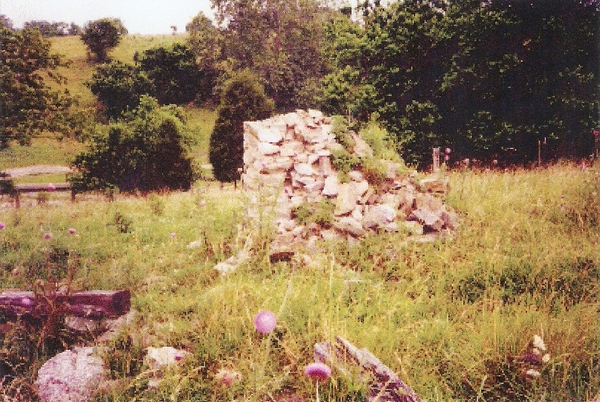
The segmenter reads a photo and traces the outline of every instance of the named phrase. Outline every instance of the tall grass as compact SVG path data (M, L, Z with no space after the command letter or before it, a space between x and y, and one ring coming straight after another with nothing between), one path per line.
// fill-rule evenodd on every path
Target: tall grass
M141 400L251 401L312 400L315 388L303 374L303 367L312 360L312 345L339 335L374 353L418 393L429 401L524 401L590 400L600 389L600 327L598 323L600 280L598 171L560 164L543 170L506 172L450 172L452 188L448 201L463 217L454 238L429 244L409 242L403 234L376 235L352 244L330 241L308 256L298 256L290 262L270 263L252 222L246 221L244 193L199 183L191 192L156 195L147 198L125 197L111 203L101 201L0 211L0 218L7 226L0 233L0 274L3 287L31 288L37 272L42 275L49 253L67 250L78 271L74 285L78 288L131 289L138 320L103 352L116 384L97 400L110 401ZM191 351L193 357L166 371L157 387L149 387L150 368L142 360L148 346L174 346ZM334 371L333 378L320 388L323 401L364 401L365 385L359 378ZM540 378L526 379L520 356L527 352L534 334L543 337L552 358L540 368ZM233 273L222 278L212 267L252 243L251 257ZM261 335L253 329L252 318L262 308L276 313L279 322L273 334ZM241 372L241 380L226 388L214 377L220 368ZM48 355L31 356L32 367L38 367ZM22 370L22 377L31 382L36 369ZM3 355L15 358L16 350L4 346ZM54 234L50 241L42 239L45 232ZM66 230L76 228L75 236Z

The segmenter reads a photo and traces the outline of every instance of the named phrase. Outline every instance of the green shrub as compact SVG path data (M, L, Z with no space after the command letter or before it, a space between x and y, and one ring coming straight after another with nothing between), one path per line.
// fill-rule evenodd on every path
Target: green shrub
M362 158L362 172L365 179L370 183L374 185L378 185L386 179L387 173L387 164L383 163L379 160L373 157L369 157L367 158Z
M334 217L333 213L335 206L330 200L324 199L317 204L303 203L297 206L292 209L292 217L299 225L306 225L310 223L316 223L324 227L329 227L333 224Z
M312 209L309 204L306 202L292 208L292 217L297 223L301 225L305 225L309 223L310 218L312 214Z
M93 94L97 96L102 106L102 110L108 119L117 120L123 113L135 109L140 104L141 96L154 93L154 87L152 82L146 74L133 65L116 61L109 64L104 64L97 67L90 81L86 83Z
M194 172L184 136L182 123L183 111L173 106L159 107L155 99L144 95L139 106L130 113L126 114L121 122L113 124L109 127L108 135L98 134L94 137L88 150L78 155L74 162L77 173L69 178L76 190L118 189L125 192L140 191L145 192L164 189L175 190L189 190L194 177Z
M332 163L333 167L341 173L348 174L352 170L357 168L361 166L361 161L359 157L355 154L351 153L344 149L340 150L335 149L331 151L332 155Z
M337 142L343 146L346 150L350 152L354 149L355 143L350 133L348 123L346 119L342 116L337 115L332 118L332 125L331 132L334 136Z

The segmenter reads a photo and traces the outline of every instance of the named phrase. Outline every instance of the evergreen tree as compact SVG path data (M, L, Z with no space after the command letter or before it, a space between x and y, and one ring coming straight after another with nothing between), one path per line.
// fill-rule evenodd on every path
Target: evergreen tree
M264 89L256 77L249 70L242 70L225 83L219 106L217 110L217 119L210 137L210 145L209 156L215 178L222 182L233 182L240 179L240 170L243 166L243 122L248 121L261 120L270 117L274 109L274 102L265 95Z

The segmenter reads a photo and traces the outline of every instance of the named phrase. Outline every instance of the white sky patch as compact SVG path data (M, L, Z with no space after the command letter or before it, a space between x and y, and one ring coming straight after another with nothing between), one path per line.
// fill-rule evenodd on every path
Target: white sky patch
M0 14L6 15L13 23L15 27L22 28L24 23L33 20L44 20L50 22L58 22L75 23L81 27L87 22L107 17L121 19L130 34L167 34L172 33L172 26L176 26L178 32L185 32L185 26L201 11L209 17L213 15L211 8L210 0L0 0Z

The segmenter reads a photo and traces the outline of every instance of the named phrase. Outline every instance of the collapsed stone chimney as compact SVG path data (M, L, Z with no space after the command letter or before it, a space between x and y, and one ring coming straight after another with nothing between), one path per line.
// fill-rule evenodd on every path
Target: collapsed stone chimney
M296 251L321 239L340 237L354 239L384 231L403 232L408 236L427 237L455 229L457 216L445 206L442 198L450 188L447 181L437 179L427 179L415 184L416 172L410 171L400 163L376 158L370 146L355 132L344 133L350 139L342 146L333 132L332 119L315 110L299 111L276 116L266 120L244 123L244 169L242 175L243 187L249 197L248 211L250 218L260 220L260 225L273 224L277 234L271 245L271 260L289 259ZM352 155L357 162L343 171L337 168L339 155ZM375 177L363 167L365 160L378 167L379 176Z

